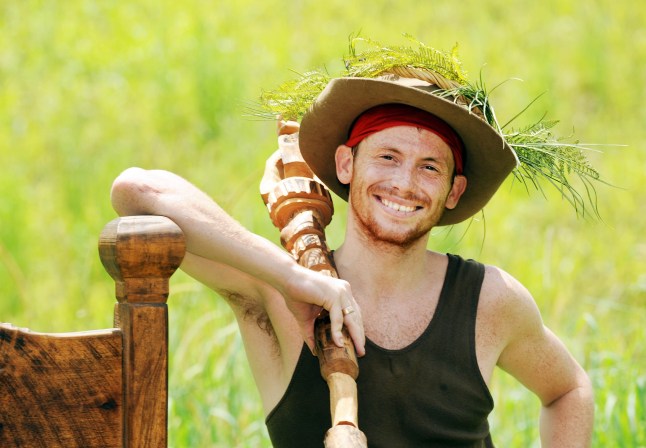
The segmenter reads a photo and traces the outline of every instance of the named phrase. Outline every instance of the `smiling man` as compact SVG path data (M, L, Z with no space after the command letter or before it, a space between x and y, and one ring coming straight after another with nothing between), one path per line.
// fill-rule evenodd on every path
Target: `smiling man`
M195 186L170 172L129 169L116 178L112 191L112 202L119 215L157 214L171 217L186 233L188 254L181 268L216 291L229 303L236 316L267 417L268 431L275 447L319 447L330 424L327 385L320 375L318 362L311 352L313 322L322 307L330 312L335 342L341 344L340 326L346 324L359 355L359 424L372 447L493 447L487 419L494 403L488 388L495 366L507 371L538 396L542 404L541 437L544 447L584 447L590 444L593 409L591 388L586 374L555 335L544 326L533 298L521 284L501 269L426 249L432 227L464 221L482 209L517 163L516 155L500 134L474 111L450 97L436 95L437 85L418 79L390 75L377 78L336 78L329 83L301 121L299 138L302 155L312 170L330 189L349 202L345 242L333 254L340 280L303 269L281 248L243 228ZM341 313L350 306L355 312Z

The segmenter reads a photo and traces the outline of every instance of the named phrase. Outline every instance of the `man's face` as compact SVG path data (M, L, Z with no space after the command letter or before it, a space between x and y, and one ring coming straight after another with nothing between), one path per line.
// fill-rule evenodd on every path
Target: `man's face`
M361 233L374 242L407 247L426 237L431 228L437 224L445 209L455 207L466 185L466 179L459 175L453 180L454 162L450 148L442 139L430 131L409 126L399 126L386 129L371 135L359 144L356 154L352 156L350 148L341 145L337 152L337 173L341 182L350 183L350 193L349 197L351 220Z

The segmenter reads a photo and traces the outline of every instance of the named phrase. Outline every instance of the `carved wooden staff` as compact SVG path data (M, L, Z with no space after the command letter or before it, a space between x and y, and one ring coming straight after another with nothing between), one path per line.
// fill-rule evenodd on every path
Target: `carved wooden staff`
M329 191L314 175L302 158L298 145L298 134L282 134L278 138L282 165L280 160L269 161L276 164L278 176L275 185L265 191L266 185L261 185L263 199L268 208L273 223L281 232L281 243L302 266L336 278L338 276L325 241L324 229L330 223L333 212L333 204ZM367 448L366 436L358 429L358 406L356 381L359 371L354 346L347 329L343 326L344 346L339 348L332 339L330 317L325 309L315 322L315 336L316 354L319 360L321 373L330 388L330 405L332 425L325 435L325 448Z

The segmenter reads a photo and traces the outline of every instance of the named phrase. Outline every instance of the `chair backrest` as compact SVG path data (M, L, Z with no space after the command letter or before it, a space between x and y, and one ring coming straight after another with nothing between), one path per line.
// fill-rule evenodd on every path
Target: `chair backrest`
M0 323L0 447L129 447L167 447L168 347L168 316L166 302L169 290L169 278L179 266L185 254L185 243L180 229L169 219L156 216L134 216L115 219L105 227L99 239L99 252L103 264L116 283L115 328L73 333L39 333Z

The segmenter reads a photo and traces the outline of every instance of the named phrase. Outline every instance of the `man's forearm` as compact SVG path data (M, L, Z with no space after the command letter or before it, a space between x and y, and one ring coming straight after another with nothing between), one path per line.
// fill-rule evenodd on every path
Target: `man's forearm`
M586 380L586 383L572 390L548 405L542 408L541 413L540 431L542 447L551 448L570 447L574 448L591 446L591 442L594 414L594 406L592 388Z
M248 231L224 211L204 193L188 182L172 173L161 171L148 171L135 168L124 171L116 180L112 189L112 202L115 209L120 215L149 214L163 215L173 219L185 233L188 252L231 266L275 287L284 282L294 265L293 261L287 253L269 241Z
M358 311L359 307L352 295L349 284L345 281L317 273L301 266L285 251L268 240L247 230L224 211L202 191L177 175L164 171L148 171L132 167L123 173L114 181L111 196L114 209L121 215L154 214L169 217L184 231L188 251L199 256L231 267L277 290L282 296L301 328L304 338L312 350L314 342L313 324L322 307L330 312L333 337L338 346L343 346L342 326L345 320L351 336L355 342L358 354L362 356L365 339L360 317L345 318L340 309L351 306Z

